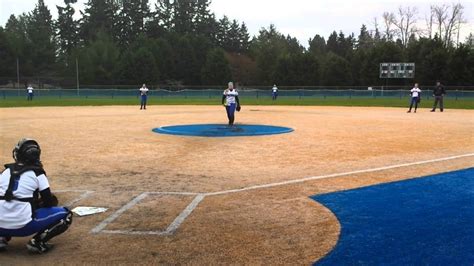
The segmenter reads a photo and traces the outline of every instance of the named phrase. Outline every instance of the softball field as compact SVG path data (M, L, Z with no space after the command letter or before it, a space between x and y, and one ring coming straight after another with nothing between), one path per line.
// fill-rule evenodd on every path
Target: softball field
M42 159L53 190L63 204L74 206L93 206L110 208L107 212L91 216L75 217L70 230L52 241L56 246L52 252L41 256L29 255L25 247L27 239L18 237L10 242L9 251L2 254L0 265L36 264L200 264L310 264L317 261L333 249L339 239L340 225L332 211L308 197L315 195L474 167L474 111L449 109L442 113L430 113L428 109L419 109L417 113L406 113L406 108L287 106L245 106L236 118L236 124L259 124L292 127L294 131L287 134L264 136L221 138L189 137L156 134L151 129L165 125L226 123L225 110L220 106L149 106L145 112L134 106L0 108L0 162L12 162L11 149L21 137L36 138L42 147Z

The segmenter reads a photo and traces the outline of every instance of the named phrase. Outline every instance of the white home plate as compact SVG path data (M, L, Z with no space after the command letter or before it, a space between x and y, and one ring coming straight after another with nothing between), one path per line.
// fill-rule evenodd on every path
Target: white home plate
M81 206L77 207L76 206L73 210L72 208L72 212L80 216L85 216L103 212L107 211L108 208L96 207L88 207Z

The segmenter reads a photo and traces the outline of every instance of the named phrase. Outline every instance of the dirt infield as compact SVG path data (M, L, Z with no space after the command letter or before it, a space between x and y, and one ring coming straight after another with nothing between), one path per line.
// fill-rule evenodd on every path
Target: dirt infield
M173 235L163 236L150 235L90 234L91 230L114 212L143 192L183 192L208 193L305 178L408 163L474 153L474 111L462 110L448 110L443 113L431 113L426 108L410 114L399 108L245 106L243 111L237 114L236 123L276 125L294 128L294 132L282 135L229 138L182 137L156 134L151 131L155 127L180 124L226 123L225 111L219 106L153 106L142 112L136 107L64 107L8 108L0 109L0 162L11 162L11 150L19 138L27 136L37 139L43 150L42 157L53 190L89 190L94 192L74 205L110 207L109 212L89 217L77 217L70 231L54 240L59 246L51 253L40 257L28 255L24 247L27 239L13 239L8 252L2 254L1 264L90 263L234 264L310 264L328 253L336 244L340 228L336 217L328 210L307 197L316 194L399 180L474 166L473 157L468 157L372 172L355 174L240 192L206 196L203 200ZM172 195L150 195L106 227L111 230L159 231L165 229L192 200L194 196ZM73 201L79 192L58 192L61 202Z

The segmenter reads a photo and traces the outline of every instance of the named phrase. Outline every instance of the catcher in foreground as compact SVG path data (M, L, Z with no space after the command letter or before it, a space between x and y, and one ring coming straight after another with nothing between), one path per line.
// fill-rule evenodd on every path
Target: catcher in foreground
M5 165L5 169L0 176L0 251L5 250L11 237L23 237L35 234L33 238L26 245L28 250L35 253L44 253L50 250L53 246L47 242L54 237L66 231L72 222L72 214L66 207L57 207L58 201L56 197L50 191L48 179L42 165L40 158L41 150L39 145L34 139L21 139L13 150L13 156L15 163Z

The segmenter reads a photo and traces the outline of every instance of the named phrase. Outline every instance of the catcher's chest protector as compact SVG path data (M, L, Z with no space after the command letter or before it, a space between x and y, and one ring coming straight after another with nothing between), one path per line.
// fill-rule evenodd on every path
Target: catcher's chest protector
M15 200L24 202L28 202L32 204L34 200L34 196L33 198L17 198L13 196L13 192L15 183L18 182L22 174L28 171L34 171L37 176L42 174L46 174L42 167L38 166L31 165L25 166L27 165L20 165L15 163L13 164L9 164L5 165L5 169L10 169L10 178L7 190L6 191L4 196L0 196L0 200L4 200L8 201Z

